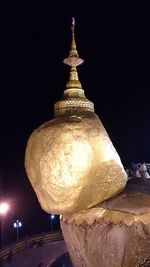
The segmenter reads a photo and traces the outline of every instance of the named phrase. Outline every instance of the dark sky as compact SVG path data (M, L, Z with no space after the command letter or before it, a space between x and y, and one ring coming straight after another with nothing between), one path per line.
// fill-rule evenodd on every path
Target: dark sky
M0 175L2 187L3 198L8 199L11 204L11 212L10 216L13 220L16 216L22 219L28 232L33 232L34 221L37 226L35 231L41 229L47 229L47 216L41 209L34 193L27 179L24 168L24 156L26 143L32 131L45 121L53 118L53 103L62 96L68 76L68 67L62 64L62 59L68 55L70 44L70 24L72 15L76 17L76 41L80 56L85 59L85 64L78 69L80 78L87 97L94 102L96 112L102 121L121 158L124 165L128 166L131 162L150 161L150 124L149 120L150 116L150 1L127 1L119 0L110 1L104 0L94 1L30 1L0 1L0 105L1 127L0 150Z

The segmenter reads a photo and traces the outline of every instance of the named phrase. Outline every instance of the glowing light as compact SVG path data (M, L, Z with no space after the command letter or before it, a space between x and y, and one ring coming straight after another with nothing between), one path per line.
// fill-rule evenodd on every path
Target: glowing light
M9 209L9 205L6 203L1 203L0 206L0 214L6 214Z
M14 226L14 228L21 228L22 227L22 223L18 220L13 224Z
M54 219L55 217L56 216L52 214L51 217L51 219Z
M13 225L16 230L17 240L18 242L19 238L19 230L22 226L22 222L18 220L16 220L16 223L15 221Z

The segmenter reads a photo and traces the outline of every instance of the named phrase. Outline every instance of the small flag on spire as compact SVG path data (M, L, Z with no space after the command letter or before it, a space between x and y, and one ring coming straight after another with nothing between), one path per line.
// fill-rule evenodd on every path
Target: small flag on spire
M75 26L75 19L76 18L72 17L72 25Z

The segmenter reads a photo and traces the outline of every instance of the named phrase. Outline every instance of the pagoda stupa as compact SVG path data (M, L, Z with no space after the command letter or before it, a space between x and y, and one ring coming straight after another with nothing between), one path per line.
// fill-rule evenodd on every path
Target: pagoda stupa
M135 267L146 258L150 255L150 195L136 192L128 192L125 188L127 180L127 175L121 162L120 158L109 137L101 121L94 111L94 104L86 98L84 91L78 77L77 66L83 63L83 59L80 58L76 47L75 36L75 20L73 17L71 26L72 33L71 48L68 56L64 61L70 68L70 75L62 99L55 103L54 108L54 118L49 121L44 123L37 129L33 131L28 141L25 156L25 165L27 174L42 207L46 212L61 215L61 225L64 238L74 267Z

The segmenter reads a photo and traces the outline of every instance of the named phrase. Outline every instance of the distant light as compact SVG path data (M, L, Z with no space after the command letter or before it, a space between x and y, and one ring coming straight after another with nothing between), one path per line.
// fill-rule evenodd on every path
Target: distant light
M1 203L0 206L0 214L6 214L9 209L9 205L6 203Z
M18 228L22 227L22 223L18 220L15 222L14 222L13 226L14 224L14 228Z
M55 217L56 216L52 214L51 217L51 219L54 219Z

